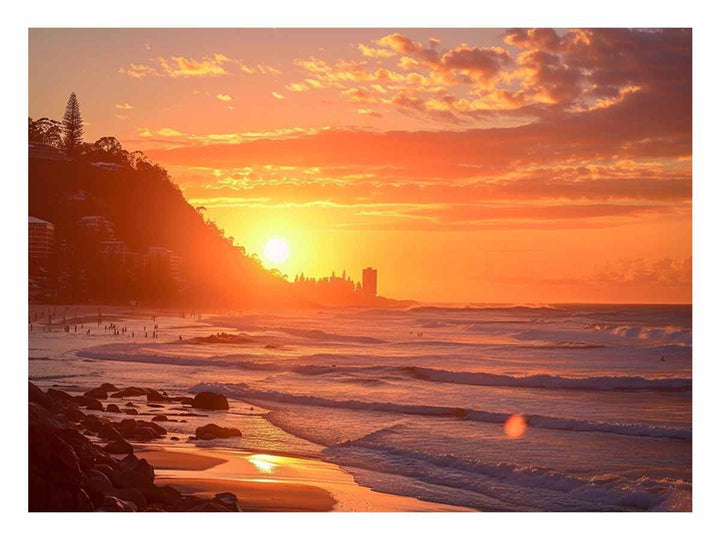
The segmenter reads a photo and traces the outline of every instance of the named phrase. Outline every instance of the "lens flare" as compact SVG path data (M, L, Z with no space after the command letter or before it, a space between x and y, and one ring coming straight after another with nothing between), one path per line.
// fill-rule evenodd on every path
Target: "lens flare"
M508 438L515 439L519 438L523 436L527 428L527 423L525 419L522 415L514 414L507 418L504 424L504 429L505 433Z

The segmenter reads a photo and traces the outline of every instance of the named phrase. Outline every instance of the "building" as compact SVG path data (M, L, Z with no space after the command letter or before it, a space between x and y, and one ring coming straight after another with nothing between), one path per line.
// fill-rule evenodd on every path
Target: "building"
M30 260L46 261L54 249L55 234L54 224L31 216L28 217L29 255Z
M368 267L362 270L362 289L364 294L376 296L377 294L377 270L370 267Z
M115 235L114 224L106 218L102 216L87 216L80 218L77 222L77 227L84 231L92 233L99 239L107 241L115 240Z

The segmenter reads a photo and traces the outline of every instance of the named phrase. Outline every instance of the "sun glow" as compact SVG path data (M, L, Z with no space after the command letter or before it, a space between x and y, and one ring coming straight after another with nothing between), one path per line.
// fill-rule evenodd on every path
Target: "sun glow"
M289 258L290 252L288 245L283 239L277 238L271 238L266 244L264 250L265 258L270 262L278 264L283 263Z
M514 414L509 417L505 422L504 427L505 432L508 438L515 439L520 438L524 435L527 428L527 423L525 419L522 415Z

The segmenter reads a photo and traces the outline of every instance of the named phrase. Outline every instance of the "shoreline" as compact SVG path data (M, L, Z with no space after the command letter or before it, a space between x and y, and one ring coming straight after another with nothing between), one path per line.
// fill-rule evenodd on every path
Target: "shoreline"
M30 511L248 511L267 512L384 511L469 511L473 509L428 502L409 497L378 492L357 483L353 475L336 465L318 458L284 455L272 450L254 452L222 446L198 447L193 435L182 441L178 432L170 431L173 423L187 422L188 418L204 423L216 419L214 414L225 410L195 410L188 404L199 397L171 396L149 388L126 387L122 390L109 383L83 392L76 389L65 391L56 386L43 390L29 382L30 460ZM62 454L71 446L70 466L58 478L55 469L64 464ZM121 402L132 399L133 408L120 409ZM232 401L235 410L243 405Z

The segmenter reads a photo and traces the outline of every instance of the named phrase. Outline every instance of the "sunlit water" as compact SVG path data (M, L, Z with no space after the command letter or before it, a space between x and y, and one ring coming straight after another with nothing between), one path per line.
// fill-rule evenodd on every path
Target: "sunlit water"
M173 393L215 389L240 402L222 419L243 429L243 438L221 443L252 451L269 451L318 457L342 465L360 483L380 491L486 510L687 510L691 508L692 392L691 307L577 306L521 307L416 308L408 311L344 310L273 314L249 313L198 320L161 317L158 341L141 337L149 319L130 319L126 336L113 336L91 323L93 335L69 335L36 326L30 336L30 377L39 384L84 389L103 382L152 386ZM223 331L241 337L222 344L198 343L191 339ZM505 430L505 421L514 414L523 416L527 429L518 436ZM207 417L176 426L175 433L188 435Z

